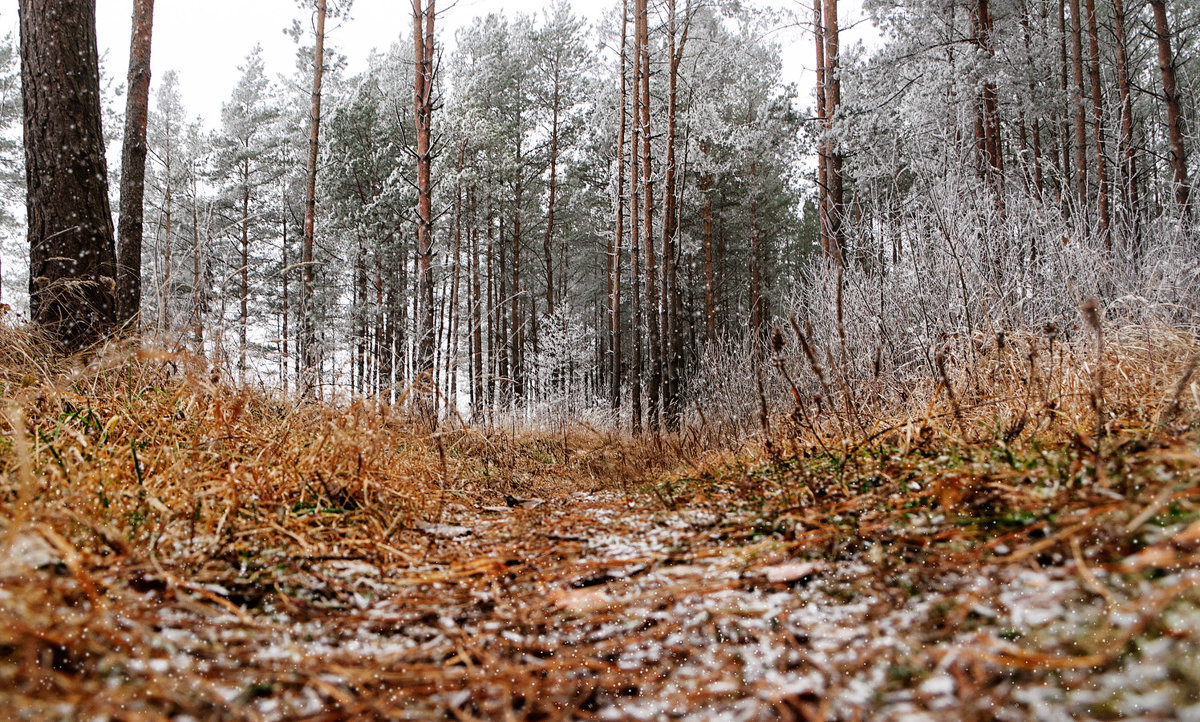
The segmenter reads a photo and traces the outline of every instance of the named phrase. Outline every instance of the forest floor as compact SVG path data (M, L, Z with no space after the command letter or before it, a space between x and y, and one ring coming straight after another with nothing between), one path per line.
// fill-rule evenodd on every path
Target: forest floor
M801 432L726 452L705 452L678 441L631 441L590 433L507 436L462 430L430 435L367 406L302 408L223 388L171 357L105 360L75 372L0 358L7 412L0 450L0 712L18 719L1082 719L1200 719L1200 439L1176 392L1192 375L1182 362L1165 365L1136 392L1172 407L1152 424L1111 393L1113 427L1099 444L1082 432L1087 420L1061 418L1070 385L1050 405L1043 393L1016 425L984 434L955 406L959 424L936 423L931 409L850 444L806 443Z

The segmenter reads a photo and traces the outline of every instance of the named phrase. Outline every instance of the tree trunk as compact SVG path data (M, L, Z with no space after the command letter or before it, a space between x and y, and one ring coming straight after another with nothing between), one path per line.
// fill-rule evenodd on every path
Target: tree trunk
M192 319L193 341L196 354L203 356L204 352L203 331L203 319L205 296L203 289L204 283L201 262L201 252L199 222L198 174L194 160L190 169L192 185L192 211L193 233L192 243L193 259L193 306ZM287 309L286 264L286 215L284 221L284 257L283 261L284 273L284 315L283 322L285 345L284 355L286 356Z
M640 29L642 0L635 0L634 13L634 47L631 68L632 77L631 104L634 120L630 136L630 233L631 289L633 296L633 316L631 324L631 335L633 355L633 369L631 381L631 420L632 430L635 435L642 431L642 385L644 372L642 326L642 296L640 266L640 228L641 224L640 203L641 164L638 150L641 133L640 112L641 80L640 45Z
M1073 95L1075 110L1075 126L1074 130L1075 150L1076 191L1080 213L1086 225L1088 198L1087 146L1085 97L1086 93L1083 70L1082 27L1082 14L1080 0L1070 0L1071 24L1070 28L1071 40L1071 61L1074 84Z
M1067 106L1062 108L1058 130L1058 153L1056 153L1056 161L1060 156L1060 181L1056 199L1062 208L1066 206L1072 172L1070 149L1071 144L1068 138L1070 133L1069 106L1074 102L1066 100L1071 97L1069 89L1070 62L1067 48L1068 34L1066 22L1066 0L1058 0L1058 24L1060 65L1059 84L1060 96Z
M524 366L524 338L521 308L520 262L521 258L521 212L523 197L522 161L521 157L522 153L521 142L518 143L517 181L515 191L515 207L513 216L512 271L510 294L511 302L510 338L512 343L510 358L510 373L512 381L513 400L518 401L524 398L523 372Z
M1140 245L1140 205L1138 195L1136 158L1133 134L1133 112L1131 83L1129 74L1128 43L1125 27L1126 12L1123 0L1113 0L1114 12L1114 30L1116 49L1116 69L1121 108L1119 150L1122 166L1122 195L1132 244L1136 250Z
M616 150L617 162L617 186L615 204L616 215L614 240L610 256L610 335L611 346L610 363L610 403L615 410L619 410L621 404L622 364L621 285L621 265L623 238L625 175L626 100L627 94L626 71L626 61L628 18L628 0L622 0L621 40L619 62L620 86L618 121L618 137Z
M249 279L248 273L249 265L249 227L250 217L249 210L250 192L249 161L243 161L243 181L241 237L240 299L239 338L239 370L240 380L244 383L247 367L247 338Z
M762 342L766 337L766 312L763 288L763 255L760 231L758 225L758 207L757 196L753 187L757 179L757 163L750 161L750 179L751 185L749 206L751 226L750 232L751 282L751 316L750 321L756 348L760 347Z
M713 255L713 181L711 172L706 172L702 175L700 189L704 199L702 209L703 227L702 236L704 259L705 285L705 339L710 345L715 341L716 325L714 260Z
M550 143L550 158L549 193L546 224L543 241L546 276L546 298L548 315L553 313L555 305L552 243L557 187L557 174L559 139L559 112L560 94L559 69L556 63L552 103L552 121Z
M650 75L647 0L637 0L638 13L637 50L641 72L640 78L641 88L639 100L642 152L641 156L643 197L642 218L642 243L645 256L648 367L647 390L647 414L650 422L657 427L660 422L662 371L660 328L661 305L653 231L654 199L652 173L651 121L650 116Z
M1003 160L998 109L997 89L994 80L989 77L984 81L981 94L982 148L984 157L985 177L1001 209L1003 209ZM993 20L988 0L977 0L975 5L976 41L979 47L989 59L994 57L995 51L992 39Z
M432 267L433 226L431 164L432 159L431 128L433 110L435 2L430 0L412 0L414 31L414 117L416 129L417 195L418 308L417 341L418 345L417 370L418 377L432 376L434 368L435 339L434 286ZM426 398L423 403L423 410L430 415L433 411L433 398ZM432 383L433 379L428 377L425 382Z
M1173 172L1173 190L1175 200L1184 216L1190 216L1190 187L1188 179L1186 150L1184 144L1183 118L1178 93L1174 60L1170 43L1171 33L1166 12L1165 0L1149 0L1154 15L1154 29L1157 42L1158 61L1163 83L1163 99L1166 106L1171 167Z
M666 153L666 163L664 171L664 189L662 249L663 279L663 317L665 321L663 332L664 406L666 421L671 429L677 428L680 414L680 386L682 370L682 335L680 325L682 313L676 266L677 246L677 191L676 146L679 68L687 40L690 21L690 3L685 11L684 28L677 44L676 0L668 0L668 79Z
M477 224L477 188L473 185L470 192L472 226L470 236L470 251L472 263L471 276L471 316L473 343L472 354L472 419L477 421L485 403L484 390L483 344L482 325L482 307L483 303L480 270L479 239Z
M122 158L118 238L118 322L127 324L138 316L141 300L141 263L144 210L143 206L145 170L147 151L147 131L149 92L151 73L150 62L154 0L134 0L129 65L127 82L128 89Z
M114 231L110 211L102 128L94 0L21 0L19 5L28 223L30 253L29 286L31 319L51 336L63 350L77 351L103 340L116 323Z
M824 39L825 112L827 141L826 182L829 201L827 211L829 224L828 235L834 251L833 256L839 264L844 264L843 199L844 191L842 171L843 157L832 137L833 123L840 105L839 50L839 29L837 13L837 0L823 0Z
M813 0L816 65L816 111L818 122L822 129L822 136L817 144L818 160L817 178L818 196L818 214L819 220L818 233L819 241L825 258L831 260L837 256L830 235L828 171L828 140L827 136L828 120L826 104L826 78L824 29L822 0ZM706 207L711 211L711 202L706 200Z
M1111 252L1110 217L1105 150L1105 140L1103 120L1103 102L1101 84L1099 39L1095 6L1095 0L1085 0L1085 9L1088 21L1089 59L1089 72L1091 84L1093 121L1096 156L1097 190L1097 206L1102 245L1107 252Z
M318 357L315 328L315 306L313 294L315 277L314 246L316 211L316 186L324 63L325 25L327 10L327 0L317 0L316 11L316 33L313 60L313 77L306 172L304 232L302 245L301 324L300 352L301 356L302 378L299 383L303 395L312 395L316 393Z
M285 395L289 389L288 367L289 351L289 291L287 213L286 208L282 217L281 267L282 303L282 380Z

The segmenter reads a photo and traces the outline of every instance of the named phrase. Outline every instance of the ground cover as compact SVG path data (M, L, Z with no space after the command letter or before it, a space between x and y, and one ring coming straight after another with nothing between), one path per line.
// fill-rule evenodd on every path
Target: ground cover
M1100 360L1061 349L1039 366L1026 351L969 374L948 369L904 413L861 420L800 398L789 414L773 414L771 435L719 450L682 437L635 441L583 430L518 434L447 427L434 433L396 411L369 405L297 405L224 385L192 360L159 353L115 353L87 365L46 365L25 338L0 346L5 419L0 461L4 474L0 568L0 702L7 714L26 719L590 719L1185 719L1200 716L1200 471L1190 342L1177 338L1150 345L1112 344Z

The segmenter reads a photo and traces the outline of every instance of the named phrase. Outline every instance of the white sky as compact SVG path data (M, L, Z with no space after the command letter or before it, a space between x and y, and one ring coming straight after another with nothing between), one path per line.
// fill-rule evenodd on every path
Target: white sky
M238 67L256 43L262 43L269 74L290 73L295 67L296 44L282 32L296 19L308 20L293 0L156 0L152 63L154 87L169 68L178 71L184 101L190 115L203 117L209 127L214 125L240 74ZM351 72L362 70L372 49L384 50L396 39L411 33L410 0L355 0L351 19L329 35L328 43L348 58ZM97 32L107 74L116 82L123 85L127 68L132 0L97 0ZM449 45L453 43L454 31L470 22L472 18L494 11L538 13L549 4L544 0L442 0L438 40ZM784 46L785 80L807 90L812 84L811 35L782 28L776 39ZM594 22L614 4L615 0L572 0L576 12ZM17 33L17 0L0 0L0 32ZM810 18L809 0L758 0L776 7L802 8L803 20ZM856 32L842 38L846 44L862 33ZM843 2L856 13L859 1Z

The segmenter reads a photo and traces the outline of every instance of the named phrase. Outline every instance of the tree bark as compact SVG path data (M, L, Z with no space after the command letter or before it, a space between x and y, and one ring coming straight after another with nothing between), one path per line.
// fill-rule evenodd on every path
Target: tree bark
M241 237L240 253L241 257L240 281L239 354L239 363L238 367L240 380L244 383L247 367L247 337L248 315L249 273L249 231L250 215L249 211L250 193L250 183L249 160L244 160L243 165L243 179Z
M1082 14L1080 0L1070 0L1071 24L1070 28L1071 42L1071 60L1074 86L1072 95L1075 108L1074 132L1075 150L1076 188L1079 211L1085 219L1088 206L1087 139L1086 130L1086 121L1087 115L1085 103L1086 92L1083 69L1082 30Z
M300 382L301 393L312 396L316 391L318 358L315 328L315 306L313 297L315 276L314 243L316 212L316 184L324 68L325 26L327 11L327 0L317 0L313 77L306 172L304 231L301 256L302 278L300 298L301 312L301 332L300 347L302 374Z
M478 420L485 403L484 390L483 344L482 325L482 309L483 303L480 270L479 239L477 224L477 188L472 184L470 198L472 225L469 237L470 242L471 272L471 318L473 342L472 357L472 420Z
M1126 14L1124 0L1113 0L1114 14L1114 38L1116 46L1116 69L1121 111L1120 125L1119 150L1122 166L1122 193L1129 232L1135 249L1140 246L1140 205L1138 195L1136 156L1134 143L1132 91L1129 73L1128 44L1125 27Z
M1163 83L1163 98L1167 113L1168 139L1173 177L1173 190L1174 198L1184 216L1190 216L1190 185L1188 179L1186 150L1184 144L1183 118L1180 103L1174 61L1170 43L1171 33L1166 11L1165 0L1149 0L1153 12L1155 37L1157 41L1158 61Z
M122 159L118 236L118 321L126 324L136 319L140 309L141 297L141 266L144 208L144 185L147 150L147 126L151 68L150 64L154 0L134 0L129 65L127 82L128 86Z
M610 403L615 411L621 407L622 362L621 285L621 264L624 228L625 165L626 109L627 88L626 77L626 63L628 16L628 0L622 0L621 40L619 62L620 87L618 120L618 135L616 151L617 175L615 232L610 261L610 340L611 344L610 359Z
M1104 249L1111 253L1110 217L1105 150L1106 145L1103 120L1103 102L1101 84L1099 40L1095 4L1095 0L1084 0L1088 23L1089 56L1089 72L1091 84L1093 124L1096 156L1097 194L1097 206L1101 239Z
M835 260L840 264L844 264L844 234L843 229L844 199L844 188L842 171L843 157L832 137L833 123L840 105L839 50L839 29L837 13L837 0L823 0L824 40L825 111L827 140L826 163L828 198L828 235Z
M546 276L546 291L547 315L553 314L555 305L552 245L557 188L557 173L559 146L560 82L559 65L556 61L554 71L552 105L552 120L550 144L550 159L549 192L546 222L543 241Z
M640 45L640 15L642 4L641 0L635 0L634 11L634 46L631 67L632 82L630 107L634 117L630 138L630 237L631 289L633 296L633 316L631 324L631 336L633 356L633 368L631 380L631 419L632 431L636 435L642 431L642 389L644 370L642 324L642 297L640 263L640 228L641 224L640 203L641 164L638 150L641 133L640 112L641 80Z
M666 160L664 172L662 254L663 276L663 317L665 321L663 332L664 402L665 415L668 426L673 429L678 426L680 407L680 387L682 370L682 335L680 325L682 310L677 274L677 187L676 148L679 68L687 41L690 22L690 2L686 10L682 33L677 41L676 0L668 0L668 86L667 109Z
M813 0L816 64L816 109L818 121L822 129L822 138L817 142L818 158L817 185L818 189L819 240L825 259L836 260L837 254L830 232L829 204L830 200L828 181L829 177L828 164L829 148L828 131L829 123L826 96L825 28L823 18L823 0ZM711 201L706 201L706 207L711 211Z
M109 203L101 109L94 0L21 0L19 5L30 271L30 318L66 351L79 351L102 340L116 323L116 270L113 227Z
M193 233L192 241L193 263L193 301L192 320L193 340L196 355L204 356L203 325L204 304L206 295L203 290L204 280L202 271L199 214L198 173L195 160L193 159L190 170L192 189L192 215ZM286 269L287 263L286 254L287 232L285 215L284 220L283 243L284 251L283 264L284 272L283 322L284 336L284 356L287 356L287 307L288 303L286 279ZM286 392L287 381L285 375L284 382Z
M434 370L435 337L434 286L432 267L433 226L431 164L432 159L431 128L433 109L433 77L435 2L430 0L412 0L414 31L414 117L416 130L417 192L418 314L417 341L418 345L417 368L418 377L431 376ZM433 398L426 398L423 404L425 413L433 414ZM427 382L432 384L434 379L428 378Z
M652 174L652 157L650 103L650 74L647 0L637 0L638 16L637 45L638 61L641 67L639 105L642 151L641 155L643 199L642 208L642 242L645 259L648 366L647 389L647 415L650 422L656 426L660 423L662 374L660 327L661 302L658 277L657 261L653 236L654 196Z
M1060 67L1059 82L1060 97L1068 106L1060 109L1063 111L1059 119L1056 157L1056 161L1060 166L1060 181L1056 195L1061 208L1066 206L1072 172L1071 155L1069 108L1073 103L1070 92L1070 65L1068 51L1068 33L1066 21L1066 0L1057 0Z
M713 181L711 172L706 172L701 176L700 189L703 196L702 217L702 238L704 257L705 299L705 339L710 345L715 341L716 327L714 261L713 236Z

